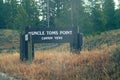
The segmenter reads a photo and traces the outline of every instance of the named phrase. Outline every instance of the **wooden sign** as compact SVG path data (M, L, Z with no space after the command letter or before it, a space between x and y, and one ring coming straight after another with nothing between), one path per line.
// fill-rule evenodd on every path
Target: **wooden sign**
M34 44L37 43L70 43L71 51L80 51L82 44L82 37L78 32L77 34L77 29L75 26L74 28L72 27L70 28L26 28L25 30L25 34L22 34L20 38L20 59L22 60L26 60L30 61L29 60L31 61L31 59L29 59L29 54L32 54L32 60L34 57ZM33 50L28 50L31 49Z
M32 36L32 42L35 43L64 43L73 41L74 37L76 37L77 33L76 30L77 32L76 28L29 28L31 29L26 29L26 31L24 32L26 32L25 36L28 36L28 34L31 34ZM28 38L26 37L26 41Z

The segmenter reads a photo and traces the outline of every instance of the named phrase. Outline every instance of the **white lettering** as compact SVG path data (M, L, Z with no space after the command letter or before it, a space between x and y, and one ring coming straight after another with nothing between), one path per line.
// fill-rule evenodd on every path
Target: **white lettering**
M54 38L52 37L41 37L42 40L52 40Z
M58 35L58 31L46 31L47 33L47 35Z
M29 34L36 35L45 35L45 32L43 31L31 31L33 32L29 32Z
M60 35L72 35L72 31L60 31Z
M61 36L55 36L54 39L57 40L62 40L64 38Z

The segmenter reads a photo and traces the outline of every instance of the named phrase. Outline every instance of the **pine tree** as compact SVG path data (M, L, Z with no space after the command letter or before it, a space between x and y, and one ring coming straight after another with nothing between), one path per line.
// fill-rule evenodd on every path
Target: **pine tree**
M34 27L38 25L39 19L39 11L37 7L37 4L35 0L23 0L22 3L22 5L26 12L28 16L29 20L29 26L30 26Z
M116 27L115 22L115 4L113 0L105 0L103 7L104 14L107 21L106 25L106 29L109 30L114 29Z
M3 0L0 0L0 29L3 28L4 28L5 24L4 16L3 12L4 14L4 7Z
M91 14L93 25L93 31L96 32L100 32L105 30L106 20L105 16L103 12L102 6L102 2L101 2L97 0L94 1L94 6L92 8Z

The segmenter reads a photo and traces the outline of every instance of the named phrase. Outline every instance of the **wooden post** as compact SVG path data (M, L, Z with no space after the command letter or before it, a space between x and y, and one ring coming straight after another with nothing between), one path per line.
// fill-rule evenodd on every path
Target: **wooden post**
M32 57L34 60L34 44L32 42Z
M30 34L28 34L28 63L31 64L33 59L32 50L32 35Z
M78 33L78 48L81 52L83 42L83 38L82 34Z
M81 50L83 41L82 40L82 35L80 33L76 33L78 34L74 36L74 38L73 42L70 43L71 51L73 53L79 54Z
M25 35L24 34L20 34L20 60L22 60L22 61L26 58L25 55L26 50L25 49L25 36L24 38Z
M23 48L24 50L23 45L24 47L23 40L23 36L24 35L20 34L20 60L24 61L23 60L24 56L24 51Z
M28 60L28 34L25 34L24 36L25 42L24 46L25 44L25 49L24 47L25 51L25 60Z
M77 31L77 27L74 27L73 30L74 31L73 34L73 39L71 43L70 41L71 52L74 53L78 53L76 52L77 50L78 40Z

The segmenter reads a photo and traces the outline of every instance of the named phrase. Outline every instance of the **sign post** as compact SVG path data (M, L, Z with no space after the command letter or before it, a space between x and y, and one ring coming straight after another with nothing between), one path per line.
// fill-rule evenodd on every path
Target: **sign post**
M31 63L34 57L34 44L37 43L70 43L70 47L72 52L75 53L79 53L81 49L82 43L82 37L78 32L77 34L77 29L76 27L72 28L74 27L70 28L58 28L54 27L56 28L26 28L25 30L25 34L22 34L20 38L20 59L23 60L27 60Z
M32 63L33 58L32 55L32 35L30 33L28 36L28 63Z

